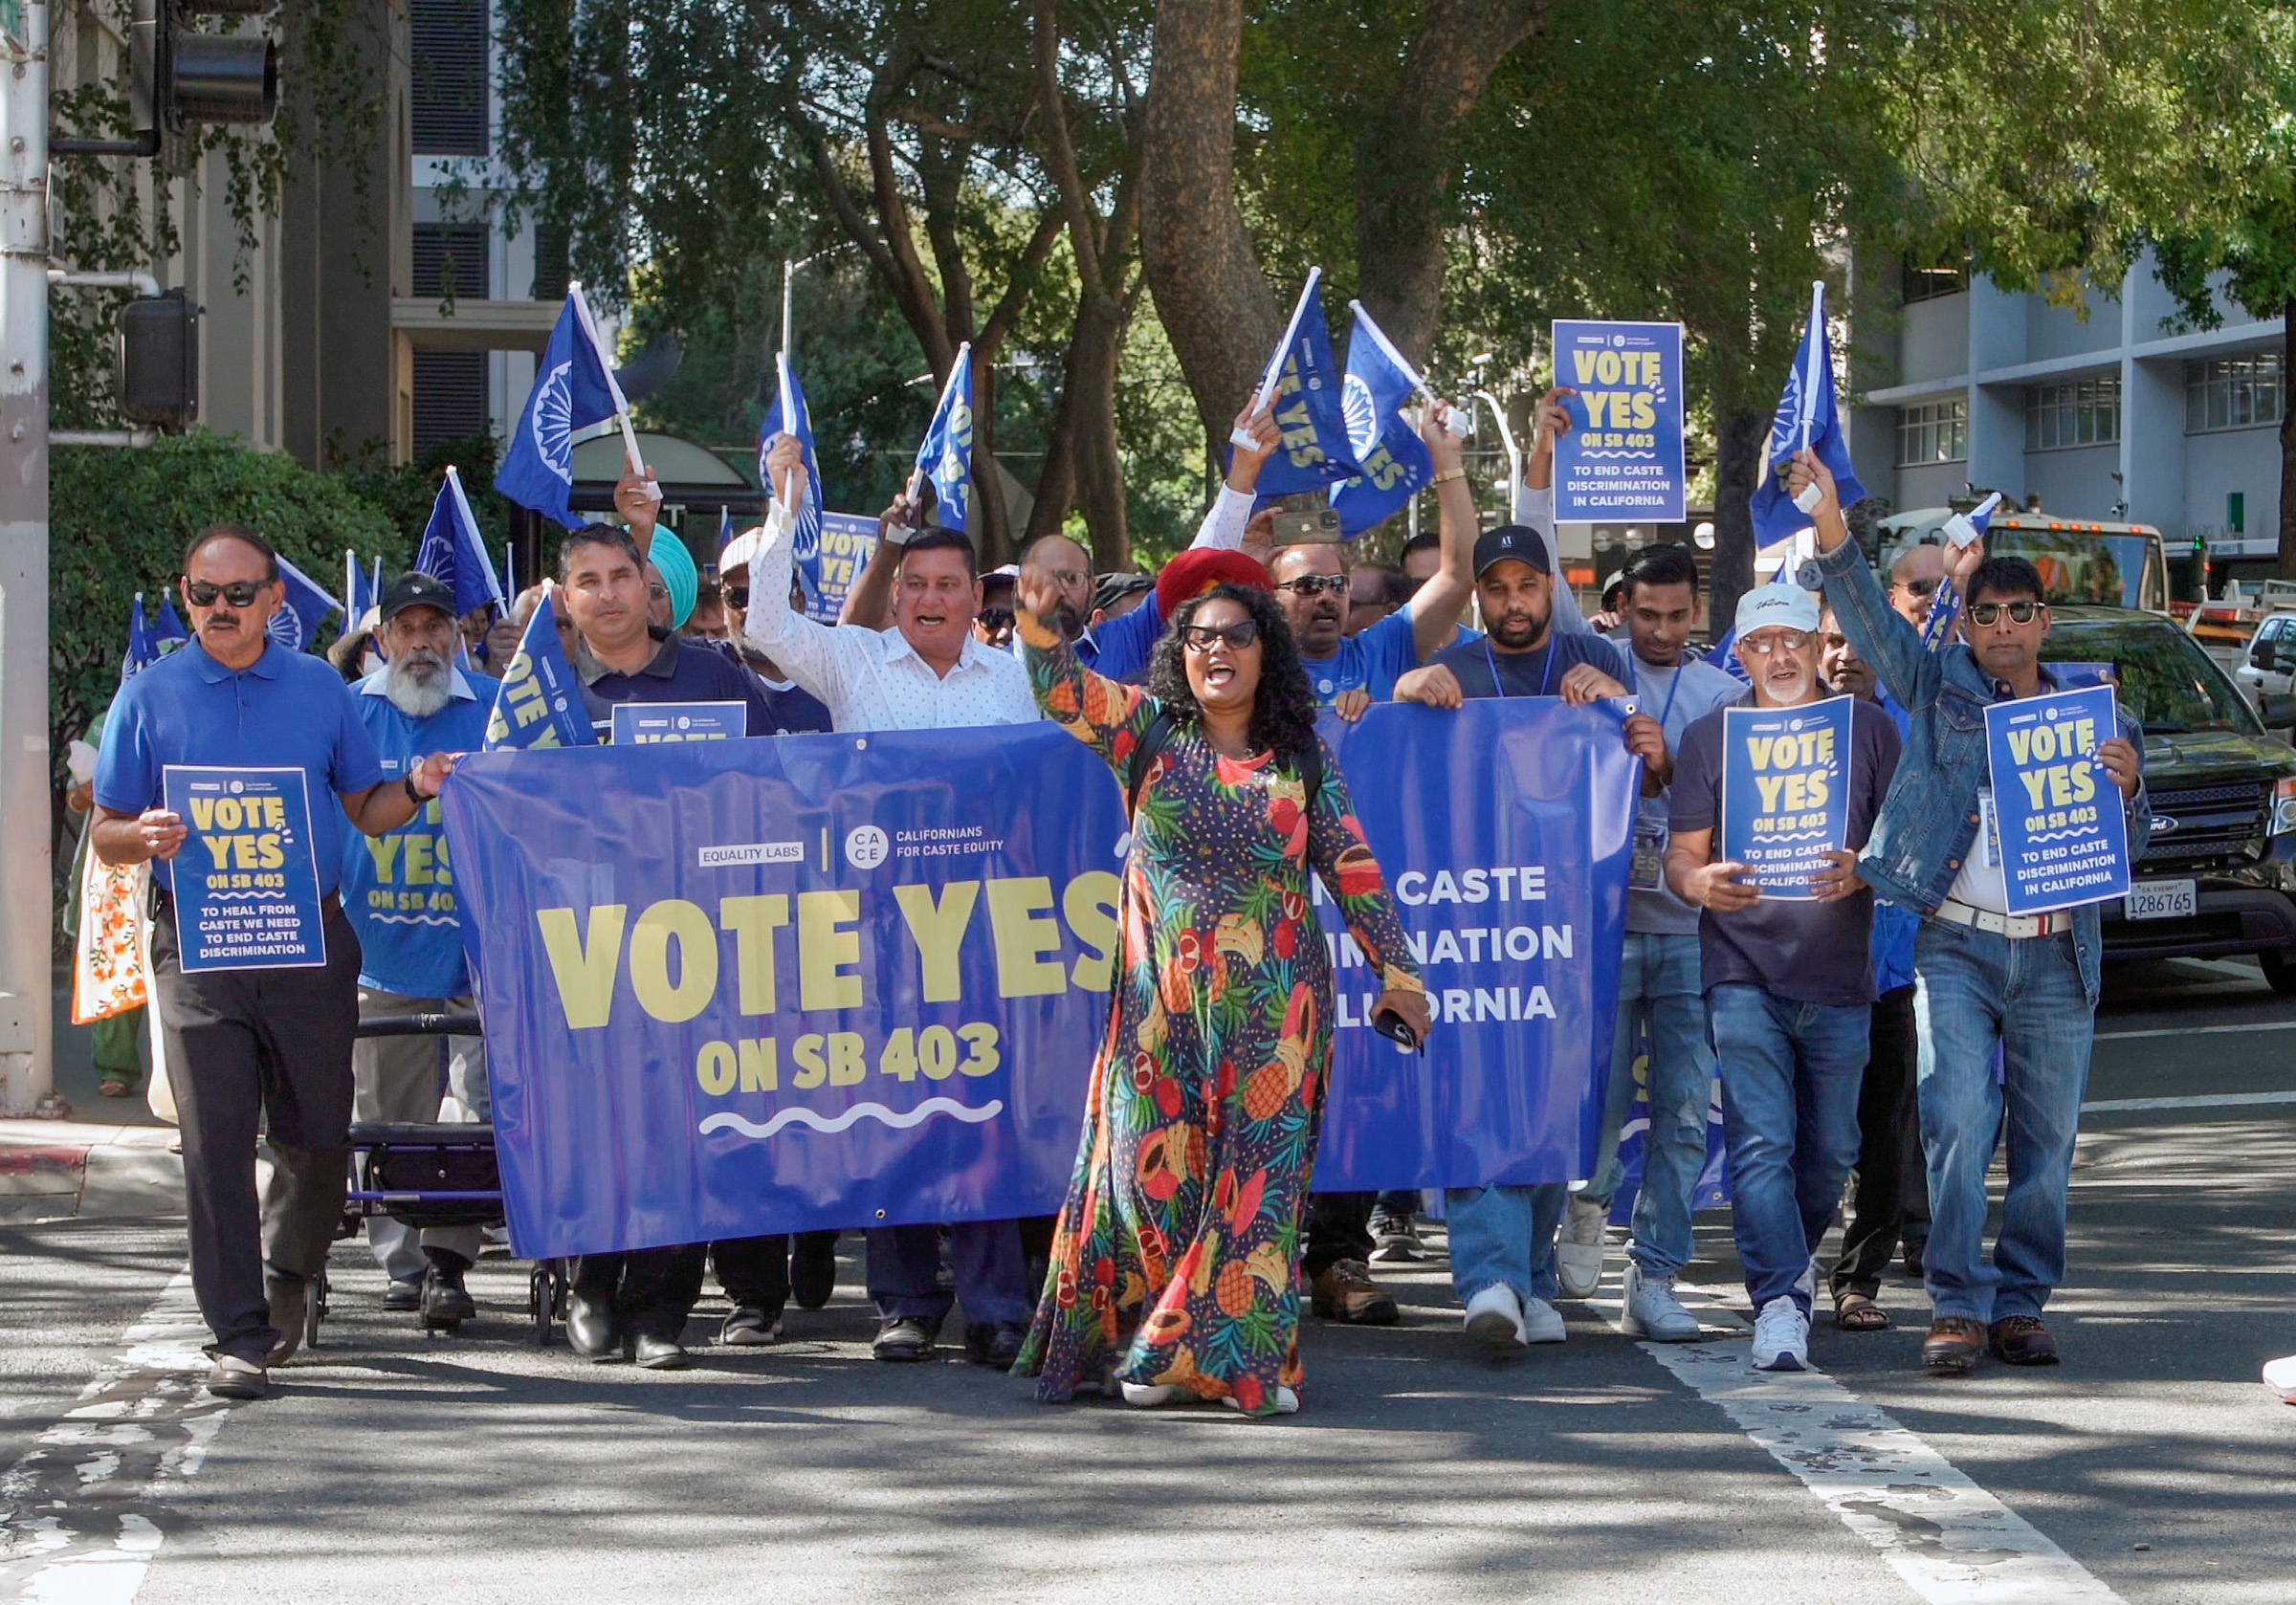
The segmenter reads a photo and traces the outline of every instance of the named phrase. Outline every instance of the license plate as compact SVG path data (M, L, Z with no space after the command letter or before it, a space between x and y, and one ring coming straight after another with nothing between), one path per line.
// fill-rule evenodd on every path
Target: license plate
M2192 880L2135 883L2125 898L2124 917L2130 920L2186 917L2194 915L2197 908L2197 883Z

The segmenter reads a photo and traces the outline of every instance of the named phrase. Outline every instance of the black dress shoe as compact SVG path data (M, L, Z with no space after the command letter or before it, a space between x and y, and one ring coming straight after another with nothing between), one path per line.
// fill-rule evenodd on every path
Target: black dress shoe
M2060 1363L2060 1353L2054 1336L2039 1318L2025 1314L1996 1319L1988 1329L1988 1349L1992 1354L2009 1364L2020 1366L2048 1366Z
M1027 1334L1027 1329L1015 1323L969 1323L965 1330L965 1347L968 1358L972 1363L995 1369L1009 1371L1017 1359Z
M769 1346L778 1342L782 1334L782 1320L778 1313L769 1315L762 1307L741 1306L736 1308L723 1322L718 1342L731 1346Z
M475 1302L463 1284L468 1263L457 1256L443 1253L433 1258L427 1269L421 1290L420 1314L425 1326L457 1326L463 1321L475 1319L476 1314Z
M595 1362L610 1361L619 1357L621 1352L611 1305L588 1298L577 1290L568 1295L565 1327L569 1348L579 1357Z
M680 1344L674 1340L651 1333L639 1332L634 1339L634 1362L641 1368L654 1370L682 1370L690 1366L690 1356Z
M393 1279L389 1282L383 1296L382 1307L387 1312L415 1312L422 1305L423 1278Z
M915 1317L892 1317L884 1320L872 1346L872 1353L879 1361L899 1362L920 1362L930 1359L940 1323Z
M789 1277L792 1293L801 1307L809 1310L824 1308L833 1294L836 1277L835 1246L839 1235L833 1231L798 1233L793 1241Z

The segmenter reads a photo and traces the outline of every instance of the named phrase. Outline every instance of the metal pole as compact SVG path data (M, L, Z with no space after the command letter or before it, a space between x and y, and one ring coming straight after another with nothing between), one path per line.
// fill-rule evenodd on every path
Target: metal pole
M792 279L797 264L785 257L783 261L784 276L782 295L782 331L780 351L785 356L791 349L793 298L792 294Z
M0 21L9 36L0 137L0 1114L66 1114L53 1089L51 941L53 918L50 818L48 570L49 565L47 132L48 113L48 0L0 0Z

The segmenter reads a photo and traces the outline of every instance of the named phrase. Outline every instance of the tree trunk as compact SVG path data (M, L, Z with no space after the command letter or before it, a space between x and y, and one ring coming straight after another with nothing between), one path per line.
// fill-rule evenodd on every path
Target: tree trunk
M1358 282L1359 298L1392 341L1414 363L1424 365L1435 335L1446 261L1447 199L1457 175L1456 138L1500 60L1543 22L1549 0L1431 0L1406 55L1396 86L1367 121L1356 150Z
M1710 585L1710 634L1717 640L1730 629L1739 597L1753 587L1755 546L1750 503L1761 452L1765 448L1773 416L1767 412L1736 411L1723 413L1717 423L1714 525L1715 539Z
M994 446L995 365L976 349L972 370L973 440L971 457L973 517L969 524L981 567L985 570L1012 561L1011 538Z
M1071 407L1071 438L1077 495L1088 526L1095 570L1105 572L1127 565L1130 559L1125 473L1118 450L1115 404L1117 367L1127 319L1122 306L1105 297L1093 297L1080 312L1069 353L1068 388L1063 407Z
M1243 0L1159 0L1141 142L1141 246L1146 277L1208 434L1225 441L1234 414L1258 384L1269 354L1282 332L1283 314L1264 278L1236 199L1233 170L1238 56Z
M1071 348L1064 369L1063 386L1047 434L1045 454L1027 527L1021 539L1024 550L1045 536L1059 533L1075 499L1074 440L1074 363L1072 332Z
M2279 430L2281 465L2279 496L2278 574L2285 578L2296 578L2296 408L2286 406L2284 394L2284 414ZM2296 373L2296 301L2284 309L2283 374ZM2203 560L2202 576L2205 593L2206 565Z

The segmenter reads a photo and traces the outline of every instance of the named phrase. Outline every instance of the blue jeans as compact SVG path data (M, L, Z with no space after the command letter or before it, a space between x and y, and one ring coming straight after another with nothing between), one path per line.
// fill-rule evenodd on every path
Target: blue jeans
M1463 1304L1487 1287L1505 1284L1525 1303L1534 1298L1552 1303L1558 1293L1554 1244L1568 1194L1562 1182L1449 1189L1444 1198L1455 1293Z
M1034 1311L1017 1221L961 1222L949 1228L954 1287L943 1272L939 1228L929 1224L871 1228L865 1231L867 1292L883 1318L913 1317L935 1323L947 1317L955 1300L961 1299L967 1324L1027 1324Z
M1931 1196L1932 1225L1924 1264L1934 1314L1990 1321L2013 1315L2039 1315L2064 1272L2069 1175L2089 1062L2093 1019L2070 935L2016 939L1925 918L1916 940L1914 1002L1918 1046L1918 1103ZM2006 1113L2008 1186L1991 1264L1983 1257L1988 1169ZM1996 1079L1996 1042L2005 1052L2006 1083Z
M1858 1097L1869 1048L1870 1005L1819 1005L1777 998L1752 985L1726 984L1709 993L1709 1011L1721 1082L1734 1236L1750 1298L1756 1311L1773 1299L1788 1295L1807 1314L1809 1296L1796 1286L1830 1222L1859 1148Z
M1650 1124L1645 1141L1643 1170L1632 1216L1629 1253L1647 1276L1671 1277L1688 1263L1693 1252L1691 1198L1706 1158L1708 1115L1715 1066L1701 986L1698 937L1694 934L1627 934L1623 952L1618 1011L1599 1168L1581 1197L1607 1204L1624 1179L1617 1150L1637 1086L1632 1067L1637 1021L1647 1018L1650 1046L1646 1070Z

